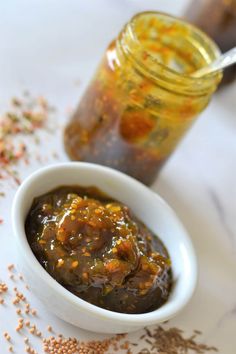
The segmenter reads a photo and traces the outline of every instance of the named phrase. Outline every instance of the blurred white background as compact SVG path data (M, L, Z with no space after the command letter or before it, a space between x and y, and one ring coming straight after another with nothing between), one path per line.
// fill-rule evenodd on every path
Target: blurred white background
M0 84L0 99L4 97L14 81L16 88L36 86L43 91L50 85L51 90L57 89L57 95L67 92L71 81L79 80L84 88L101 57L107 45L119 32L124 24L137 12L147 10L156 10L163 11L178 15L183 12L189 0L169 0L80 0L0 0L0 62L1 78L4 82L4 87Z

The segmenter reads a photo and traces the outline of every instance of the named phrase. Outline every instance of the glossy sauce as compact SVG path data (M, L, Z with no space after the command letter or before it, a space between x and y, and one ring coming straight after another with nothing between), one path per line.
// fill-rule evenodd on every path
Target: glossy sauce
M141 222L136 218L128 207L119 202L112 199L94 187L65 186L56 189L35 199L27 217L25 227L29 243L37 259L50 275L71 292L88 302L109 310L126 313L144 313L160 307L167 299L169 295L172 281L170 259L162 242Z
M154 181L160 169L177 145L181 138L190 127L196 117L207 105L212 92L216 89L217 80L208 79L208 82L189 81L190 74L211 60L206 48L198 41L193 28L177 20L154 14L139 14L127 26L117 39L109 45L94 78L82 98L71 120L66 127L64 137L66 151L71 159L91 162L109 166L130 175L148 185ZM129 35L132 30L133 36Z

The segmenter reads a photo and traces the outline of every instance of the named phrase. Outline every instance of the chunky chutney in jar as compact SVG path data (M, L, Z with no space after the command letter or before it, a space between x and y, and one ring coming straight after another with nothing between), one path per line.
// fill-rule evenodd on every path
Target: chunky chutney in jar
M71 159L91 162L109 166L128 174L148 185L154 181L158 172L196 118L206 107L221 78L221 73L213 73L201 78L190 76L193 72L209 64L220 54L213 41L195 27L177 18L164 14L152 12L145 12L137 15L126 25L117 38L108 47L95 76L86 91L65 130L64 137L66 151Z
M51 276L67 289L79 297L97 306L113 311L133 314L144 313L158 308L167 301L171 289L172 277L170 257L165 247L158 237L151 232L142 222L138 220L127 206L109 197L95 187L63 186L34 199L25 224L27 238L33 252L40 263Z

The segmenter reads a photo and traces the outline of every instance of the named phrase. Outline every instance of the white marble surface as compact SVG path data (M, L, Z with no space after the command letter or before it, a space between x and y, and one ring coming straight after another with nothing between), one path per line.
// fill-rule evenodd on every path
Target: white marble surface
M180 315L170 322L170 325L181 327L189 334L195 328L203 331L202 341L218 346L220 354L236 354L236 176L236 122L235 118L236 104L236 84L215 95L210 105L194 126L163 170L153 188L165 198L174 208L191 235L197 253L199 265L199 282L192 300ZM57 107L56 118L60 124L64 124L68 109L74 107L94 70L99 59L107 44L118 32L126 20L137 11L151 9L163 10L180 15L188 1L174 2L170 0L151 1L125 0L72 0L68 1L38 0L0 0L0 112L4 111L11 97L19 94L25 89L29 89L33 95L42 94ZM15 286L8 278L6 267L8 263L14 262L16 252L13 241L10 216L11 204L16 188L12 183L0 184L0 189L6 190L7 196L0 199L0 217L4 217L4 223L0 227L0 280L7 280L10 286ZM19 169L22 179L34 170L44 164L55 162L52 153L57 150L61 161L67 160L61 142L61 132L58 128L56 135L42 134L43 146L36 147L31 143L32 158L29 166L21 165ZM33 294L28 293L29 300L39 311L37 322L43 331L49 322L58 331L70 336L76 336L82 339L102 337L75 328L61 321L46 311ZM10 332L14 340L15 353L22 354L24 351L21 336L14 332L17 321L14 307L9 303L5 306L0 305L0 354L8 353L6 342L2 337L1 332L6 330ZM40 147L43 160L42 165L32 157ZM38 352L42 353L38 339L33 339L33 343ZM140 333L129 335L133 342L139 338Z

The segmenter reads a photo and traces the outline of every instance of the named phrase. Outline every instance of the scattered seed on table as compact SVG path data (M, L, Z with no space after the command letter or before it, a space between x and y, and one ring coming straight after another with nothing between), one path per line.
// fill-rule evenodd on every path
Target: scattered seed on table
M9 264L8 266L8 270L11 271L14 269L14 264Z

